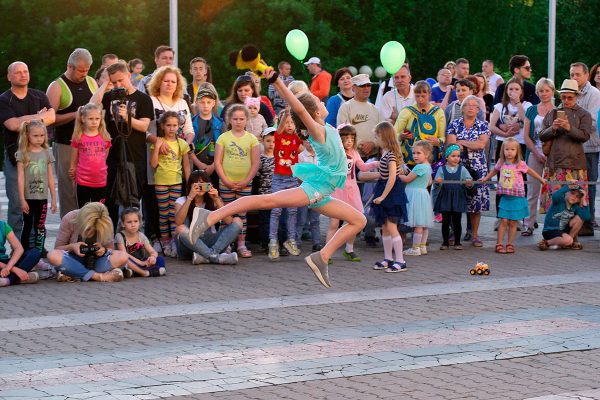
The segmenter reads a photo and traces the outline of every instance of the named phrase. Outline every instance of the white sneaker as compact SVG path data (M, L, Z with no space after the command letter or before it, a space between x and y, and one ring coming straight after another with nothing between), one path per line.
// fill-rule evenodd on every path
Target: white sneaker
M209 260L199 254L195 252L193 253L192 264L194 265L205 264L209 263Z
M123 280L124 279L123 272L119 269L117 268L100 274L101 276L101 282L118 282Z
M165 257L172 257L171 247L170 243L162 243L162 252Z
M420 251L421 255L427 255L428 253L427 246L425 245L421 245L420 247Z
M173 239L170 244L170 249L171 257L174 258L178 258L178 252L176 239Z
M162 248L159 240L155 240L152 245L153 249L159 254L162 253L163 249Z
M218 259L218 263L222 265L236 265L238 262L238 257L237 253L233 252L234 253L223 253L219 254Z
M414 248L416 247L413 247L404 251L403 250L403 254L409 256L419 256L422 254L420 248L421 247Z
M297 256L301 254L301 250L297 247L296 241L293 239L287 239L283 244L284 248L293 256Z

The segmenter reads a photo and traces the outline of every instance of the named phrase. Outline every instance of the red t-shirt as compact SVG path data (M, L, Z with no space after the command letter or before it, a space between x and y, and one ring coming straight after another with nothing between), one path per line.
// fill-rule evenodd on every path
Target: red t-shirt
M274 152L275 162L274 173L284 175L292 175L291 166L298 162L298 150L302 142L296 134L288 134L275 132L275 143Z

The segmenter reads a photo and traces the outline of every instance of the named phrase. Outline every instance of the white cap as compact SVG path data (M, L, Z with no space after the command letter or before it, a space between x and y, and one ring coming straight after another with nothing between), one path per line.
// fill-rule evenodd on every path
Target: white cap
M371 84L369 77L367 74L360 74L353 76L351 79L353 85L358 86L362 86L367 84Z
M316 64L321 64L321 62L319 58L317 57L311 57L308 61L304 63L305 65Z

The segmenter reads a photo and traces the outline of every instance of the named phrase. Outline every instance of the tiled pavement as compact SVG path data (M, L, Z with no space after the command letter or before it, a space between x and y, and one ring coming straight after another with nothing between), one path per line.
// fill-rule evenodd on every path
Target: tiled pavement
M356 248L363 257L363 263L347 264L338 256L330 270L334 289L323 289L299 259L289 257L273 263L260 254L235 266L193 266L184 262L170 261L167 277L129 280L116 284L43 282L0 289L0 399L153 399L161 397L179 399L365 399L394 398L435 399L555 399L600 398L600 252L597 238L584 238L584 251L538 252L533 245L540 237L518 238L517 252L514 256L493 254L492 218L484 218L485 248L440 252L434 244L429 255L409 259L409 271L397 275L372 271L369 266L381 256L381 249ZM479 260L489 262L493 273L488 277L470 277L466 268ZM58 219L52 215L48 225L51 239L56 233ZM440 227L436 225L430 241L438 244ZM3 191L0 202L4 216L6 202Z

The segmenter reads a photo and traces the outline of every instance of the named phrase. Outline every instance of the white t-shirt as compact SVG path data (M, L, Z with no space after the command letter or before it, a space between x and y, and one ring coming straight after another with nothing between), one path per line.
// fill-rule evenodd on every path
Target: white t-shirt
M497 89L497 85L496 83L499 78L502 78L499 74L495 73L494 74L489 77L490 78L486 77L486 78L488 82L488 93L494 95L495 95L496 89Z
M184 205L187 199L187 196L182 196L177 199L175 203L180 205L180 207ZM213 224L208 230L209 231L214 233L217 231L216 230ZM190 223L189 219L186 217L184 224L189 227L189 223ZM190 207L194 207L194 202L190 203ZM205 204L203 204L199 207L204 208Z
M410 91L407 97L404 97L399 94L397 89L394 89L388 92L383 96L380 107L379 109L384 119L389 119L392 113L394 106L399 114L402 109L408 106L416 104L414 97L413 87L411 86Z
M500 115L500 123L507 123L516 122L518 119L518 108L510 103L504 108L502 103L498 103L494 105L494 110L497 110ZM524 130L522 125L518 134L513 137L521 144L524 144ZM522 104L524 110L531 106L531 103L524 101ZM496 140L501 141L505 141L507 138L496 135Z
M356 141L358 145L363 142L369 141L374 142L374 135L373 130L378 123L384 120L384 118L374 105L368 102L360 102L353 98L342 104L338 112L337 119L337 125L344 123L350 124L356 129L357 137Z

